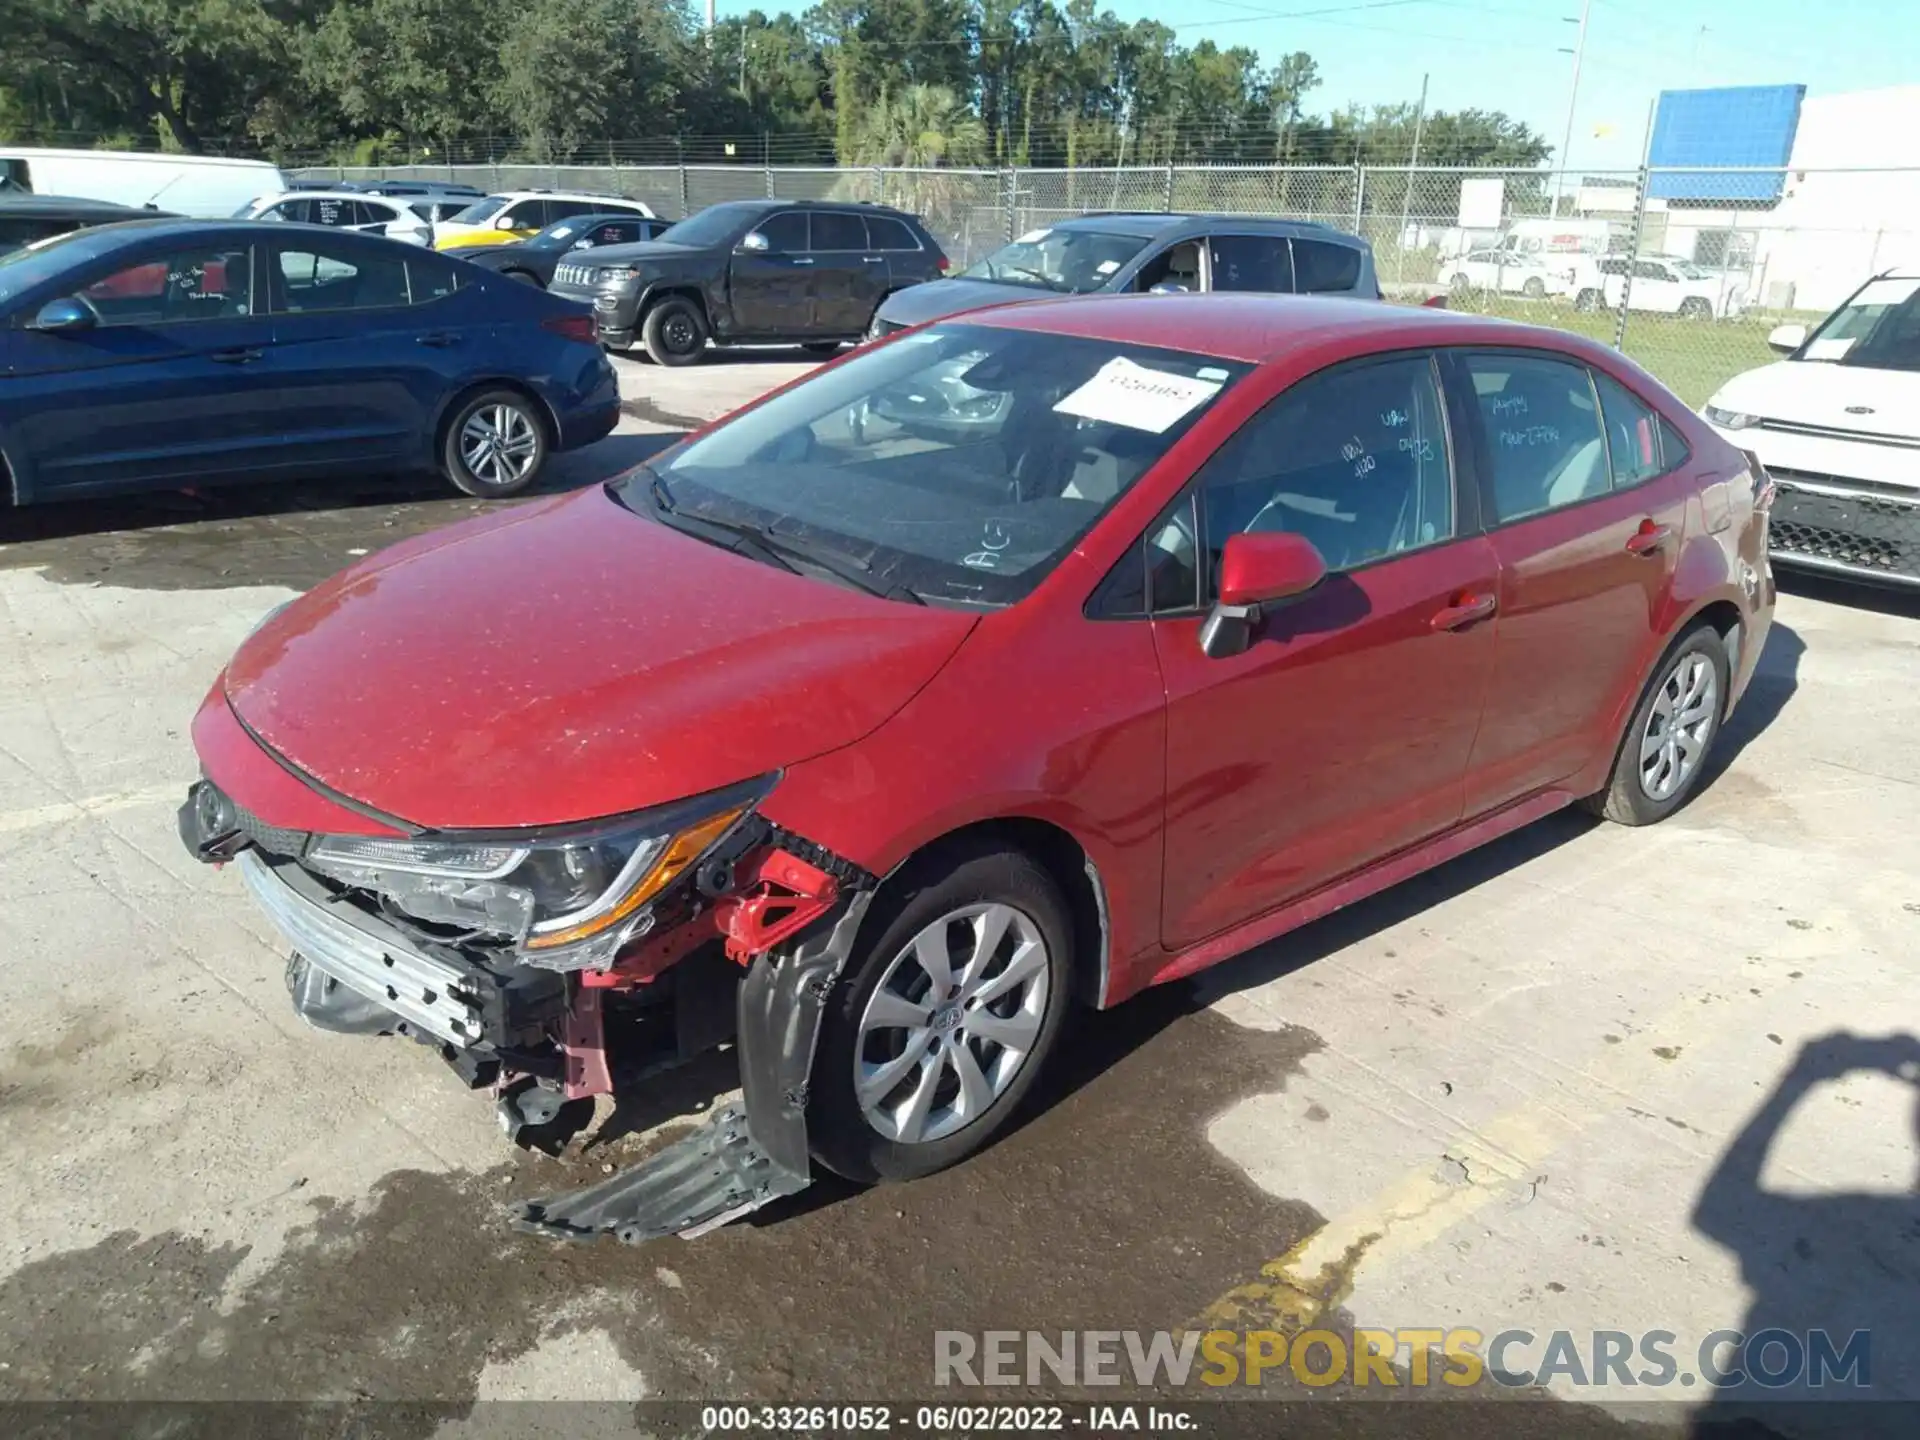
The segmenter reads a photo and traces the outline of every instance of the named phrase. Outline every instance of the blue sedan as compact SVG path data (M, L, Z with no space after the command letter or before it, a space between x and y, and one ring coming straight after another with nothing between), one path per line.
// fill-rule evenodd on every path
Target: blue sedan
M88 229L0 257L0 490L16 503L225 481L394 470L436 469L468 494L496 499L534 484L551 453L589 444L610 432L618 418L618 390L588 310L422 248L370 236L294 224L149 220Z

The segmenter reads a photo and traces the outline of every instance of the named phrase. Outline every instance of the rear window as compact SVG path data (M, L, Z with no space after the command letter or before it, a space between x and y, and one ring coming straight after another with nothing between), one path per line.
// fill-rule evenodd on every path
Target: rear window
M865 220L872 248L883 251L908 251L921 249L919 243L907 225L897 219L880 215L868 215Z
M812 214L812 231L811 248L816 251L843 251L865 250L868 244L866 226L862 217L841 212L819 211Z
M1291 243L1296 290L1301 293L1321 293L1349 291L1359 282L1362 256L1357 248L1331 242L1295 238Z

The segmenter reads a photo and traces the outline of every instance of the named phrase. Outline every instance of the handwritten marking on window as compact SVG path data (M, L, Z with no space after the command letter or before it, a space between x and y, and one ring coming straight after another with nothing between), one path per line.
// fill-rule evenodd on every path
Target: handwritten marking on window
M1528 404L1525 396L1495 396L1492 400L1492 412L1496 416L1524 415L1528 413Z
M1399 450L1421 460L1431 459L1433 455L1433 444L1431 439L1411 437L1400 437L1398 444Z
M1406 413L1396 408L1391 408L1381 414L1381 424L1390 429L1404 428L1409 422L1409 418Z
M1549 425L1536 425L1515 429L1504 429L1499 432L1499 442L1503 448L1514 449L1556 444L1560 441L1560 433L1556 427Z

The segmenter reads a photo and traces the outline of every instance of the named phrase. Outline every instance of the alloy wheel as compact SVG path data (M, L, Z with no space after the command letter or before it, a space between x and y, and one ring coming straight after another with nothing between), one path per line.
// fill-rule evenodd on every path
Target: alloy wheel
M1717 719L1718 683L1715 668L1708 656L1697 652L1684 656L1663 681L1652 706L1640 744L1640 786L1650 801L1661 802L1671 799L1692 776L1704 754Z
M861 1014L854 1052L854 1091L866 1123L882 1137L905 1145L938 1141L980 1118L1011 1087L1039 1040L1049 1001L1051 967L1047 944L1037 923L1022 911L998 902L959 907L925 927L888 964Z
M476 479L494 486L511 486L525 479L538 459L539 439L533 420L514 406L499 403L483 406L472 413L461 428L460 456L467 469Z

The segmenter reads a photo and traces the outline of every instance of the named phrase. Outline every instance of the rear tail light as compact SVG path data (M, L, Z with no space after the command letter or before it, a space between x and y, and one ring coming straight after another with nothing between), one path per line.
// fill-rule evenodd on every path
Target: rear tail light
M943 254L937 257L935 263L935 267L940 273L944 274L950 270L950 260Z
M541 322L543 329L567 339L593 344L598 338L594 318L591 314L581 313L552 317Z
M1447 296L1443 293L1434 295L1421 302L1423 308L1447 309Z

